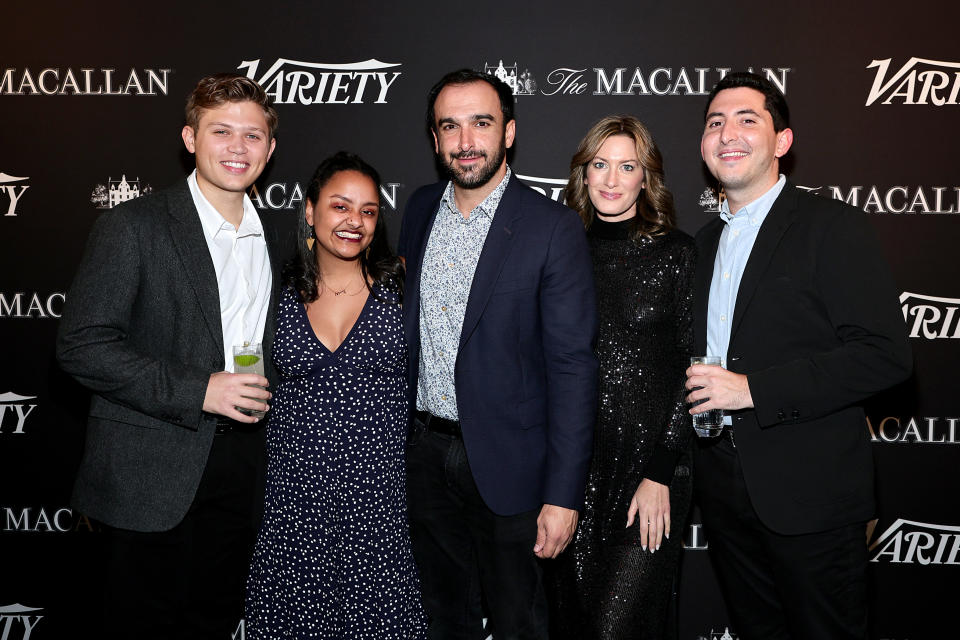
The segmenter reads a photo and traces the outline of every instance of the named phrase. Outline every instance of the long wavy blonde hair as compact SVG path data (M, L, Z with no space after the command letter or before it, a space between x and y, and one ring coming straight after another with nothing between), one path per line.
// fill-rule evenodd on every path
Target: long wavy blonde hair
M633 219L631 236L634 240L661 235L674 228L676 224L673 194L665 187L662 156L648 129L635 116L606 116L593 125L581 141L570 163L570 175L566 189L566 204L578 212L586 228L590 227L596 216L596 209L590 200L586 184L586 167L595 157L603 143L610 137L616 135L626 135L635 142L637 157L643 170L645 188L641 190L637 203L637 214Z

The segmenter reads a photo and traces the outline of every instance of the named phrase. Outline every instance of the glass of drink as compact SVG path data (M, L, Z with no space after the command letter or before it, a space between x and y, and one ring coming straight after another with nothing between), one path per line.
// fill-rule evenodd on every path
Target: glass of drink
M723 428L723 409L712 409L701 413L693 414L693 426L696 433L699 437L715 437L719 435ZM696 356L690 358L690 365L698 364L720 366L721 362L720 358L716 356ZM695 406L707 401L709 399L703 399L693 402L691 406ZM694 387L693 390L699 389L703 387Z
M246 343L243 345L235 345L233 349L234 373L249 373L264 376L263 355L262 347L261 343ZM254 409L248 409L239 407L235 407L239 412L249 415L261 418L265 415L265 411Z

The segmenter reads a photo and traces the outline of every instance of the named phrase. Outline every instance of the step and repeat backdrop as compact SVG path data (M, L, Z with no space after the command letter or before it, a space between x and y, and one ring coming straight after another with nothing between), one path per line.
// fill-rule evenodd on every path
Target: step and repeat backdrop
M676 196L680 227L692 234L718 212L718 194L698 155L706 93L725 73L748 69L764 74L787 93L796 140L784 169L802 187L860 208L877 230L895 278L916 361L913 379L871 402L864 428L874 444L879 510L866 535L870 549L874 639L903 640L957 637L956 586L960 577L960 473L960 394L951 363L960 361L960 283L957 255L960 225L960 53L955 34L960 8L956 3L842 3L813 0L796 13L741 2L599 5L572 1L455 5L428 0L418 3L260 3L242 0L223 7L174 0L141 6L103 2L57 10L40 2L6 9L0 49L0 346L0 639L44 640L97 634L99 525L70 507L68 494L83 445L88 395L56 367L53 341L69 286L95 218L118 204L183 179L193 167L180 139L184 99L201 75L234 69L260 82L273 97L280 115L277 153L250 195L265 223L291 230L302 205L303 185L320 159L342 148L358 153L379 169L384 213L395 240L406 200L415 188L438 178L423 116L427 90L443 73L462 66L491 71L511 84L517 99L517 143L510 162L519 179L555 200L563 200L569 159L586 129L603 115L635 114L650 127L665 157L668 186ZM683 529L686 544L679 586L679 637L684 640L735 638L708 560L709 537L696 512Z

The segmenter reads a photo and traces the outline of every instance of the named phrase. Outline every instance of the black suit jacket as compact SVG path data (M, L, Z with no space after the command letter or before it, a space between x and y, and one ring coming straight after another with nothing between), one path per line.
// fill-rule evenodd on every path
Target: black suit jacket
M597 362L593 349L596 332L596 306L592 267L583 226L577 214L526 187L514 175L509 181L491 225L477 265L466 308L455 368L458 413L470 467L479 491L489 508L500 515L515 514L549 504L578 509L582 506L597 403ZM399 253L405 257L407 267L404 306L405 333L408 344L411 407L415 408L420 354L420 278L424 253L446 182L420 188L408 201L401 231Z
M201 411L209 376L225 368L218 287L214 268L199 217L185 180L172 188L125 203L99 216L65 303L58 334L57 357L63 369L92 391L85 450L74 487L72 504L82 512L115 527L141 531L164 531L181 522L196 493L214 436L216 416ZM274 283L263 341L267 377L276 385L270 350L274 333L279 254L275 231L263 225L274 274Z
M868 397L907 378L912 368L911 353L892 278L866 214L841 202L811 195L788 182L764 220L742 276L733 315L727 361L729 370L747 375L755 409L732 412L736 444L750 498L761 520L774 531L787 534L810 533L870 519L874 509L872 453L861 402ZM696 236L700 258L695 279L695 351L705 354L709 290L719 238L724 224L719 218L708 223ZM697 482L718 482L703 465L699 467Z

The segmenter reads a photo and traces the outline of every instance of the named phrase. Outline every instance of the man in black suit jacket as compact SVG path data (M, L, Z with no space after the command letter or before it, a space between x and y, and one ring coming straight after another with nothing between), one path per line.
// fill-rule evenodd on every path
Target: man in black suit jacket
M276 113L260 86L237 74L222 74L201 79L188 101L182 140L196 159L196 172L171 189L124 204L98 218L67 299L58 335L57 355L63 369L92 391L85 449L71 501L78 510L105 523L107 536L105 637L142 638L228 638L242 616L245 580L261 507L258 490L264 471L264 423L238 410L268 410L274 278L277 250L271 231L263 227L245 191L263 170L275 146ZM268 376L233 373L232 347L243 342L263 342Z
M427 119L437 153L452 181L424 187L411 196L404 215L399 252L406 260L404 319L409 355L412 426L407 458L411 537L422 580L424 604L430 619L431 639L482 638L480 602L482 590L497 638L547 638L546 606L537 557L554 558L570 542L583 501L597 399L594 341L596 324L592 268L582 223L575 213L522 185L507 166L505 155L514 140L513 97L510 88L492 76L465 70L449 73L431 90Z
M779 162L794 140L784 96L767 80L754 74L734 73L721 80L709 96L701 147L703 160L727 193L722 215L696 234L700 258L695 281L695 324L697 352L723 358L723 367L698 365L688 368L689 401L703 401L691 413L720 408L726 411L724 432L716 441L700 441L695 478L706 533L721 584L739 634L743 640L865 638L867 631L865 524L874 510L872 456L861 401L905 379L911 371L911 355L892 280L870 225L861 212L841 202L816 197L798 189L779 174Z

